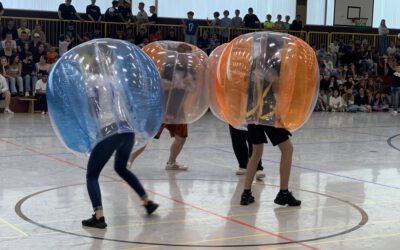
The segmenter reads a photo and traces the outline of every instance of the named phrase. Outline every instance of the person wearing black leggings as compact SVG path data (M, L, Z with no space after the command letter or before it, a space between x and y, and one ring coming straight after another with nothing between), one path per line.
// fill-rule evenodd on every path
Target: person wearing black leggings
M239 168L236 172L237 175L242 175L246 174L246 170L249 159L251 157L252 153L252 144L248 142L247 131L236 129L230 125L229 124L229 128L233 149L236 157L239 164ZM257 169L256 177L257 179L261 179L265 177L265 173L263 171L262 161L260 160L258 164Z
M90 198L95 214L93 214L91 218L81 221L83 226L99 228L105 228L107 225L104 218L99 181L99 177L102 170L115 151L116 151L114 168L121 178L126 181L129 186L136 192L143 201L148 214L153 213L159 205L149 200L145 191L141 183L133 173L127 169L127 162L133 146L135 136L134 133L122 133L109 136L95 146L91 153L88 164L86 177L87 181L87 187ZM105 131L113 127L115 128L115 123L102 130Z

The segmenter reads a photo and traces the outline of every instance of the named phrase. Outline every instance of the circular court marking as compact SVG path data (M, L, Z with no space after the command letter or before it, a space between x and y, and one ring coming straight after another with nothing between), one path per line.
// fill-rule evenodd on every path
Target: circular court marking
M395 134L397 135L394 135L388 138L387 141L388 145L392 148L398 151L400 151L400 146L396 146L394 142L393 144L393 142L396 138L400 136L400 134Z
M359 229L368 222L368 214L360 207L350 202L340 198L325 194L307 190L296 188L292 188L296 190L322 196L333 199L346 204L358 211L361 216L361 220L353 227L336 233L318 237L284 242L260 244L227 244L221 245L213 244L215 245L201 244L177 244L157 242L150 242L134 241L100 237L96 236L75 233L52 227L46 225L31 219L22 212L22 205L31 198L39 195L48 192L65 188L86 185L86 183L80 183L78 184L66 185L43 190L29 195L21 199L15 206L15 211L19 217L28 222L37 226L53 231L74 236L109 241L114 242L135 244L160 246L177 247L210 248L217 248L215 247L226 248L255 247L263 246L284 245L317 241L344 235L350 233ZM216 182L223 182L238 183L238 181L220 180L190 179L176 179L176 181L193 181ZM168 179L141 179L145 181L168 181ZM276 185L262 184L257 185L277 187ZM107 183L113 182L117 183L120 181L102 181Z

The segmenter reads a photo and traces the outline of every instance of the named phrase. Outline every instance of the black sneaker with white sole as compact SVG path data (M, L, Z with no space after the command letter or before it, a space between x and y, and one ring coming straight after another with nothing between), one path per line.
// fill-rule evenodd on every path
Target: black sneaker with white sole
M297 200L292 194L291 192L287 191L280 191L277 195L274 201L276 204L284 206L286 205L291 206L300 206L301 204L301 200Z

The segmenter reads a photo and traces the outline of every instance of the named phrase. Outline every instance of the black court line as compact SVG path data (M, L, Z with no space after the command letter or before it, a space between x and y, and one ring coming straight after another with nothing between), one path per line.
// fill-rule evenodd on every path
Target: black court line
M110 238L101 237L82 234L75 233L52 227L33 220L23 213L22 209L22 205L29 199L40 194L59 189L76 186L85 185L85 183L80 183L78 184L66 185L43 190L24 197L15 205L15 211L18 216L24 220L39 227L53 231L73 236L88 238L92 239L123 243L144 245L161 246L176 247L199 248L231 248L254 247L267 246L286 245L310 242L332 238L345 235L355 231L367 224L368 220L368 214L360 207L346 200L340 198L325 194L302 189L295 189L297 190L314 194L337 200L350 206L360 213L361 219L357 225L346 230L337 233L319 237L306 239L297 240L289 242L284 242L260 244L235 244L237 245L229 244L220 245L196 244L198 245L190 244L179 244L155 242L150 242L134 241ZM216 180L194 179L175 179L178 181L208 181L223 182L238 183L238 181L231 180ZM168 179L142 179L149 181L149 180L168 181ZM262 186L271 186L276 187L278 186L265 184ZM116 182L114 181L106 181L109 182Z
M395 146L393 143L393 140L396 138L400 136L400 134L396 134L398 135L394 135L389 138L388 138L387 142L390 147L398 151L400 151L400 148Z

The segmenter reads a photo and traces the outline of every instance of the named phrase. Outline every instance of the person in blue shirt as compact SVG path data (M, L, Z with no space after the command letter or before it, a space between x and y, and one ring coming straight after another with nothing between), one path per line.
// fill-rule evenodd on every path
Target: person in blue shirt
M194 13L193 11L190 11L187 13L188 19L184 20L182 20L182 22L184 26L185 42L188 43L195 45L197 44L197 32L199 24L196 20L193 19Z

